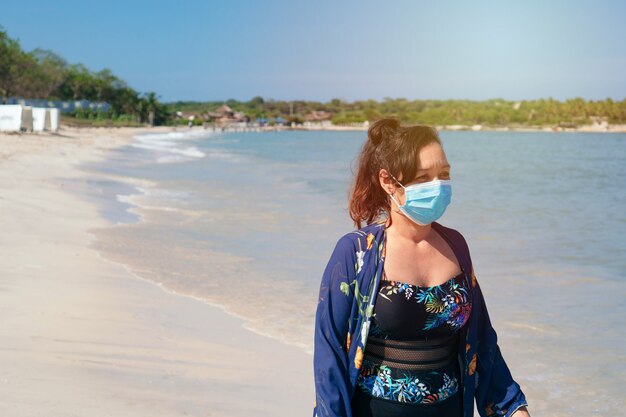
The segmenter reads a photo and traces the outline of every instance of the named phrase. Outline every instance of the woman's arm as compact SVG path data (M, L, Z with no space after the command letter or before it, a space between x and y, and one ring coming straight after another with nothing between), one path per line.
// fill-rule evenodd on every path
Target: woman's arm
M479 283L473 277L475 282L474 289L473 308L479 316L478 323L478 340L476 360L476 371L477 385L475 395L479 413L483 416L525 417L529 415L526 409L527 404L525 396L519 385L513 378L497 343L497 335L491 324L485 301Z
M350 316L354 295L351 293L347 295L341 290L341 283L350 284L356 277L355 267L356 261L356 254L352 240L344 235L337 243L323 274L320 287L318 305L316 310L314 344L314 372L316 396L313 417L351 417L351 400L348 388L348 355L346 351L346 341Z

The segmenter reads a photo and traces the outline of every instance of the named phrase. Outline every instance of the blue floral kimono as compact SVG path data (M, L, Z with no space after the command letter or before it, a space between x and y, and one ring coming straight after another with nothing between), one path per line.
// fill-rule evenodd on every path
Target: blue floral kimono
M345 234L338 241L323 274L315 320L314 357L315 399L313 417L352 417L351 402L362 361L384 263L386 236L386 220L382 220ZM492 327L480 287L474 274L468 246L463 236L457 231L433 222L432 227L446 239L457 257L465 277L468 288L472 288L470 295L472 306L469 321L461 330L458 360L461 367L461 382L463 397L463 417L474 417L474 398L481 417L510 416L519 408L527 404L524 393L512 377L498 346L496 333Z

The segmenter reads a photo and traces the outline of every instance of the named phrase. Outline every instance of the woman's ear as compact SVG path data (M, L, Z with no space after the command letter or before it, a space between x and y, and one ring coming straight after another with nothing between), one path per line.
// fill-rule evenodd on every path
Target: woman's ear
M379 172L379 178L380 184L386 194L392 194L395 192L396 186L395 180L391 176L387 170L382 167Z

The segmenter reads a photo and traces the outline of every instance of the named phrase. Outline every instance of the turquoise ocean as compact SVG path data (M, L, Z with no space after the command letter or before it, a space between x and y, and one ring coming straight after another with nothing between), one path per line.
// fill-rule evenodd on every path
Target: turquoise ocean
M366 139L366 131L211 132L199 129L135 136L133 144L110 151L105 161L81 165L87 176L70 184L77 194L96 203L111 226L92 230L94 247L107 259L128 266L135 274L172 292L203 300L245 320L246 328L312 352L314 317L321 275L338 238L355 228L347 212L348 194L359 150ZM452 202L439 223L459 230L468 241L477 277L483 289L502 352L512 372L527 394L533 416L624 415L626 372L626 134L527 132L440 132L445 151L451 166Z

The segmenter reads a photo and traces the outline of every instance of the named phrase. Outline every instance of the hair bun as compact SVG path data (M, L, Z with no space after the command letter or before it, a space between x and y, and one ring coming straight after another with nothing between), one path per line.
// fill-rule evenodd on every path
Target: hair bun
M392 135L396 133L400 126L400 120L394 117L388 117L376 120L368 129L368 138L372 141L374 145L378 145L387 137Z

